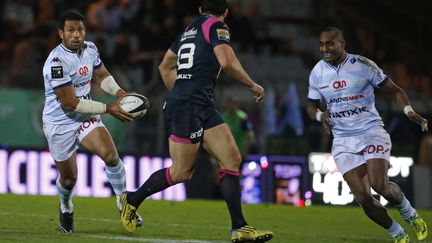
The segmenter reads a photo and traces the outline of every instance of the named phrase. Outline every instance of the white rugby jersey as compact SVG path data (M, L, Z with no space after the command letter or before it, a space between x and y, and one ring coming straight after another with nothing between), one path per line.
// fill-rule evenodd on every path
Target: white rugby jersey
M317 63L311 72L309 79L309 85L308 98L312 100L320 100L325 102L329 111L329 123L333 126L332 130L334 137L343 137L361 134L372 127L384 125L382 120L375 106L374 88L383 84L388 78L378 66L372 61L364 57L358 55L348 54L346 58L341 64L336 67L322 60Z
M54 89L73 85L77 97L81 99L90 99L91 101L90 93L93 70L99 68L102 64L97 48L94 43L85 41L81 52L72 51L68 49L62 44L59 45L52 50L45 62L43 69L43 73L45 89L45 100L43 114L43 119L48 122L56 124L66 124L85 120L90 115L73 112L68 112L63 109L54 91Z

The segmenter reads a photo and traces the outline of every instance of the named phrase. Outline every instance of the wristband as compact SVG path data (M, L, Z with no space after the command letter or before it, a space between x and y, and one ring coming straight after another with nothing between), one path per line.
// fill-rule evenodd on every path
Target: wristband
M318 122L321 122L322 120L323 112L322 112L318 110L316 113L316 116L315 117Z
M105 92L114 96L116 96L117 91L121 89L112 76L111 75L107 77L100 83L100 85L101 89L105 91Z
M404 114L408 116L409 111L410 112L414 112L414 111L411 105L407 105L403 108L403 112L406 113Z
M106 112L106 104L96 101L83 99L79 99L79 102L76 107L74 111L77 112L87 114L102 114Z

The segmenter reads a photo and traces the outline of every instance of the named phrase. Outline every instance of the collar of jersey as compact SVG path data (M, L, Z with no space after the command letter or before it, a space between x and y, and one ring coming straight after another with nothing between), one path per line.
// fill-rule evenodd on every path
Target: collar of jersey
M337 71L339 71L340 67L344 64L346 63L349 58L350 54L348 52L346 56L346 57L343 62L342 61L339 65L338 63L338 66L334 66L328 62L326 62L328 65Z
M65 51L72 53L78 53L82 50L83 50L84 45L80 50L74 51L73 51L64 46L62 42L60 45Z

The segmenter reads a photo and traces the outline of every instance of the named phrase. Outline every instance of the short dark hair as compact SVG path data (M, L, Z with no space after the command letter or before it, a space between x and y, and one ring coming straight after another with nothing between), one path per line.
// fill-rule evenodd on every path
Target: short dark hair
M201 5L200 3L202 13L207 13L219 16L223 15L228 7L228 5L227 0L201 0Z
M63 29L66 21L69 20L77 20L82 21L85 25L85 19L83 15L79 12L75 10L68 10L62 15L59 21L59 29Z
M327 27L321 31L321 33L326 32L331 32L335 34L338 38L343 41L344 40L344 36L343 31L338 28L334 26L331 26Z

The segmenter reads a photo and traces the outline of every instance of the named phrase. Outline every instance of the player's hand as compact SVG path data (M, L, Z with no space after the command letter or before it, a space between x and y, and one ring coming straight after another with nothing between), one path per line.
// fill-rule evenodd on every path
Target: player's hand
M422 129L423 133L424 132L428 131L428 121L429 120L425 119L416 113L417 112L410 111L407 115L410 120L420 125Z
M321 119L323 127L327 135L330 135L331 133L331 125L329 123L329 111L327 110L325 111L324 111Z
M255 83L251 88L250 86L250 90L254 93L254 96L255 102L258 102L262 100L265 94L264 88L261 86Z
M133 121L133 116L127 112L122 109L121 108L119 104L120 98L122 97L118 98L113 102L111 104L107 104L106 107L106 112L120 120L124 122L129 122Z

